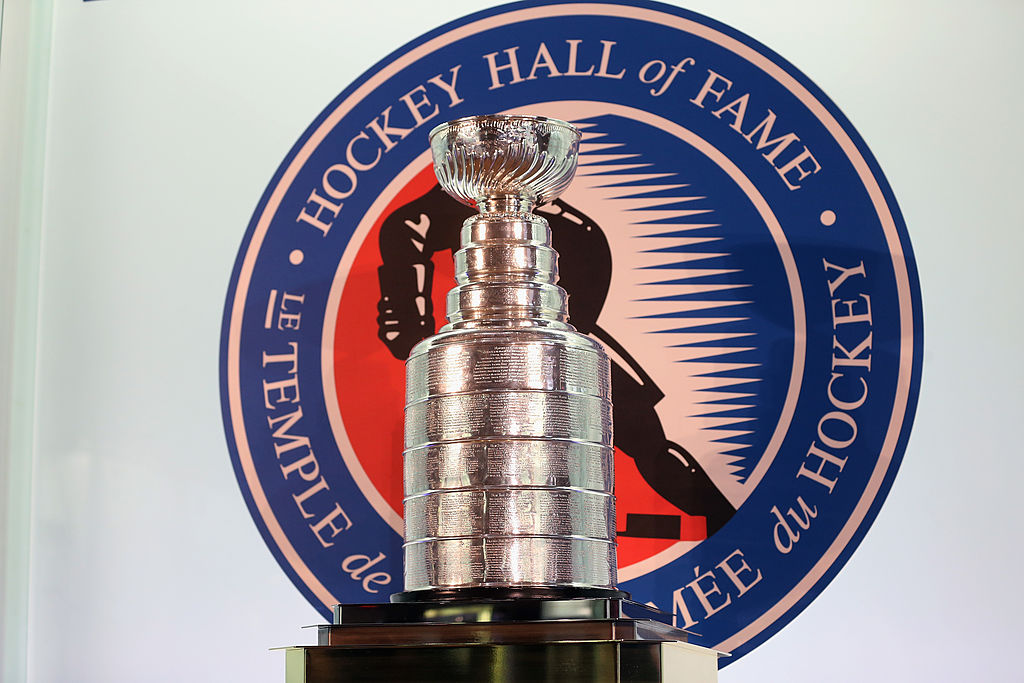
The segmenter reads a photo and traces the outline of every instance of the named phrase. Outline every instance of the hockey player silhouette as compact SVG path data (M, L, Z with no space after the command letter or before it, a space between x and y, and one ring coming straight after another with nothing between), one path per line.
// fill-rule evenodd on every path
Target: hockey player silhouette
M641 476L659 495L690 516L704 516L709 537L726 523L736 511L686 449L668 439L654 407L664 396L646 372L614 338L596 323L610 287L612 260L608 240L596 223L561 199L536 209L550 224L553 246L558 252L559 285L570 294L570 321L579 332L597 337L612 353L611 371L615 446L634 459ZM433 254L440 251L457 251L460 247L460 229L465 219L476 213L472 208L459 204L435 185L426 194L402 206L385 218L381 228L379 242L382 264L378 270L381 295L378 305L378 335L396 359L405 360L415 344L435 332L432 298ZM619 535L647 536L643 531L631 533L628 527Z

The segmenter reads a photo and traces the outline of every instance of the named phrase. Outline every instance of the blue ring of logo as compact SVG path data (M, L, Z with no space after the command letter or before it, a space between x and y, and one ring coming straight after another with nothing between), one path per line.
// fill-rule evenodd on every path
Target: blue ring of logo
M360 222L387 186L422 155L431 125L457 116L563 101L605 103L611 111L644 111L654 120L678 123L727 157L762 195L791 247L806 319L801 387L789 426L770 467L723 529L683 556L624 583L636 598L677 613L678 623L701 633L700 644L731 649L734 659L756 647L807 606L844 565L876 516L898 470L911 428L920 383L923 326L917 276L907 232L891 190L866 146L844 116L811 81L775 53L733 29L679 8L651 2L618 0L614 3L524 2L479 12L429 32L384 58L344 90L303 133L273 177L245 234L229 285L222 332L221 381L225 427L236 475L253 517L282 568L310 602L329 615L329 598L347 602L379 600L400 589L400 536L359 488L332 433L324 381L325 326L333 282Z

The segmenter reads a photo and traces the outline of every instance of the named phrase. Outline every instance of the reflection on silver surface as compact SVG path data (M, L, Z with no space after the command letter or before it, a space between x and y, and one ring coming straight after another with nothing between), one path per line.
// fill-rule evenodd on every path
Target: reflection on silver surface
M457 286L447 295L447 325L413 349L407 363L405 430L405 589L560 586L614 588L616 564L611 407L608 358L599 343L577 333L567 321L566 294L557 284L557 260L546 221L530 212L535 205L555 198L570 183L576 164L580 132L564 122L535 117L486 116L462 119L437 127L430 136L439 183L453 197L482 211L462 226L462 247L455 256Z

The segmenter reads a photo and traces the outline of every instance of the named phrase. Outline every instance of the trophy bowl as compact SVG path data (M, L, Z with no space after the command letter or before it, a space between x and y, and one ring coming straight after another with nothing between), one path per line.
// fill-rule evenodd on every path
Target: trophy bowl
M551 118L513 115L487 115L461 118L439 125L431 131L429 138L437 177L443 189L462 203L475 207L501 209L503 200L514 200L513 210L524 200L538 206L557 197L571 182L576 168L581 133L567 122Z

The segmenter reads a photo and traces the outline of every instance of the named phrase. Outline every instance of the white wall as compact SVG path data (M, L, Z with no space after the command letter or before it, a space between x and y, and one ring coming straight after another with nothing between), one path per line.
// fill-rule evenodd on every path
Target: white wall
M52 22L49 1L0 0L0 678L24 678L26 663L27 624L31 499L31 475L33 447L34 370L40 228L41 220L49 49Z
M250 519L231 471L220 418L217 361L223 296L244 227L269 178L297 136L329 100L377 59L424 31L487 5L478 1L351 3L305 0L153 0L149 2L57 0L54 10L41 243L27 662L31 681L282 680L283 656L266 648L314 640L297 627L320 621L277 566ZM1012 431L1024 409L1018 255L1024 247L1019 201L1024 101L1019 84L1024 5L1009 2L827 3L809 1L695 0L686 5L744 31L774 49L815 80L859 129L887 175L904 213L919 266L925 312L925 364L918 418L903 465L880 516L847 566L811 606L771 640L721 674L725 681L1012 680L1023 600L1018 580L1024 514L1016 488L1024 469Z

